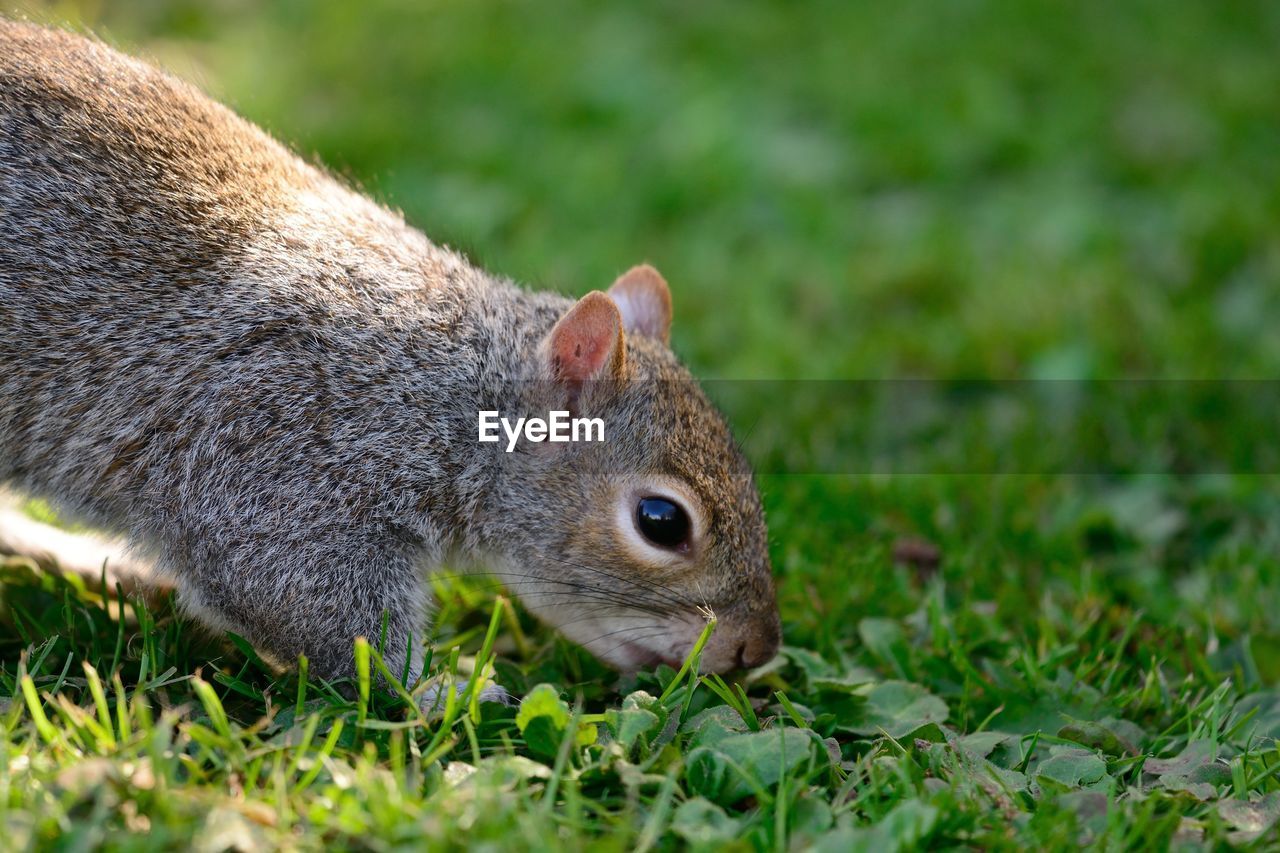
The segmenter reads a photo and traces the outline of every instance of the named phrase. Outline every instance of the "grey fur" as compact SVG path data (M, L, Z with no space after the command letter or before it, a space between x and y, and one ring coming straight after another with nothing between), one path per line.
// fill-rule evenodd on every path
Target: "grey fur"
M719 612L723 626L707 659L718 669L771 656L779 636L761 510L751 475L723 422L661 341L626 336L627 382L583 391L579 404L605 417L610 433L605 445L542 447L512 454L475 441L476 409L535 410L564 392L545 361L543 343L572 300L525 290L478 270L406 225L401 217L345 187L191 87L95 41L60 31L0 20L0 481L42 497L127 539L179 587L181 604L207 625L237 631L281 666L305 652L322 676L349 674L354 636L376 637L385 611L391 656L424 633L430 606L423 573L453 555L490 564L537 613L619 666L639 665L680 653L704 603ZM675 478L693 496L709 523L695 564L680 567L628 551L611 511L620 488L655 477ZM644 634L660 628L681 642L658 647ZM630 658L607 647L626 639Z

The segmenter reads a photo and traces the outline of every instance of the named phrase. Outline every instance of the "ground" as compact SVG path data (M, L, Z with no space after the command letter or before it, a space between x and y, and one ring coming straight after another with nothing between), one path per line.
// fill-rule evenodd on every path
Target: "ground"
M1052 849L1091 843L1119 848L1280 844L1280 493L1269 425L1246 430L1239 398L1269 400L1269 382L1239 383L1227 411L1191 409L1190 380L1262 380L1280 371L1280 62L1280 7L1263 2L853 4L849 3L257 3L253 2L26 5L40 18L79 22L184 74L495 272L580 294L644 259L665 271L677 300L673 344L699 375L733 380L722 390L735 426L760 464L787 645L776 662L732 685L663 671L622 679L538 626L484 583L441 581L436 667L455 672L493 659L498 680L524 702L453 709L444 723L420 719L398 695L368 688L355 703L307 678L271 676L233 639L203 637L162 602L119 607L102 592L5 564L0 642L0 807L7 840L16 847L245 847L743 848L904 849L917 845ZM790 401L907 378L991 380L1017 401L1038 400L1036 388L1130 377L1166 380L1154 397L1069 454L1046 454L1035 430L1015 434L964 419L888 460L817 440L831 412ZM1181 429L1144 441L1137 417L1218 429L1188 458Z

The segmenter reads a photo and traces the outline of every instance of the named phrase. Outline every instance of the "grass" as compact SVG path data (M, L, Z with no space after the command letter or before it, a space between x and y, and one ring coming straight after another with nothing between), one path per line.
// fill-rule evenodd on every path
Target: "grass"
M992 435L970 428L922 448L909 472L801 474L774 463L763 477L787 648L775 662L734 684L662 670L620 679L476 582L439 580L435 670L442 678L491 665L497 681L524 699L511 710L467 700L434 722L373 682L348 692L265 670L241 643L203 635L160 602L118 604L103 592L5 563L0 627L0 806L11 846L909 849L918 845L1066 849L1085 843L1119 848L1278 846L1280 817L1280 482L1261 467L1163 466L1148 460L1134 473L1071 474L1044 466L1025 443L997 471L970 474L956 459L989 458ZM1280 372L1280 15L1272 3L663 4L60 3L34 10L40 16L90 23L130 49L144 49L389 202L490 269L578 294L647 258L673 282L676 346L701 376L776 378L1267 378ZM818 414L788 410L758 432L771 459L779 444L817 430ZM804 471L853 471L837 450ZM1175 394L1154 415L1185 419Z

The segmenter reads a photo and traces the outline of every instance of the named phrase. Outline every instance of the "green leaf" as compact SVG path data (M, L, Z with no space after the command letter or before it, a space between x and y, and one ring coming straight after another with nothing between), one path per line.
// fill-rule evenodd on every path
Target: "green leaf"
M634 747L646 735L660 730L660 721L657 715L648 710L639 708L611 709L605 713L605 720L614 740L630 755Z
M947 743L947 735L937 723L926 723L904 734L900 739L904 745L913 744L918 741L930 744Z
M1272 792L1259 800L1251 802L1236 800L1221 800L1216 807L1223 820L1237 830L1228 837L1233 844L1246 844L1263 836L1280 823L1280 792Z
M663 728L667 723L670 711L658 698L642 690L633 692L624 698L621 706L623 710L639 709L648 711L656 716L659 722L659 729Z
M539 684L530 691L521 702L516 718L516 724L531 752L541 757L552 758L556 755L571 717L568 704L561 699L556 689L550 684Z
M728 737L747 732L748 726L737 711L726 705L716 705L698 713L683 724L682 731L691 735L689 742L690 747L707 746L714 746Z
M905 635L898 621L884 618L863 618L858 625L858 632L863 644L874 657L882 663L892 667L898 675L904 677L908 674L910 665L909 650Z
M1198 800L1207 802L1218 798L1218 789L1210 783L1194 781L1188 777L1176 776L1168 776L1161 779L1158 785L1163 789L1172 792L1182 792L1188 794Z
M761 788L768 790L792 770L805 763L814 755L813 740L810 734L798 729L784 728L730 736L721 740L713 747L698 747L690 752L686 765L686 781L691 791L725 805L733 803Z
M569 706L560 696L555 687L549 684L544 683L536 686L521 700L515 723L522 733L533 720L540 717L547 717L557 727L563 729L568 723L571 717Z
M840 676L818 677L810 680L810 687L816 691L832 693L853 693L859 689L878 680L876 676L872 671L861 668L855 668Z
M814 679L836 677L837 673L834 667L817 653L811 650L792 646L783 646L781 650L782 654L803 673L806 679L811 684Z
M791 832L814 838L827 831L833 824L833 813L829 803L816 796L803 796L794 803L789 812L789 828Z
M1144 772L1159 776L1187 776L1195 769L1216 759L1219 747L1213 742L1206 740L1190 741L1180 754L1174 758L1164 759L1151 758L1144 763Z
M1109 805L1108 794L1094 790L1076 790L1063 793L1054 801L1057 807L1074 813L1081 829L1095 837L1101 836L1106 831Z
M564 728L558 728L549 716L538 716L528 722L523 733L525 742L531 753L545 759L553 759L557 753L564 734Z
M740 829L738 822L729 816L718 806L702 797L694 797L681 804L675 811L671 825L673 831L691 845L700 846L722 845L732 841L738 836Z
M812 849L818 853L898 853L902 851L911 851L925 847L922 842L929 836L937 822L939 810L916 799L909 799L899 803L875 825L868 827L841 827L818 839Z
M1208 740L1191 741L1178 756L1168 759L1149 759L1145 762L1144 771L1157 777L1156 785L1167 790L1186 792L1201 800L1217 799L1218 788L1231 782L1230 769L1216 758L1220 747Z
M1015 736L1005 732L993 731L984 731L961 736L957 740L958 745L976 757L986 757L998 746Z
M1106 763L1093 752L1073 748L1055 747L1055 753L1040 763L1036 769L1036 779L1043 789L1050 791L1067 790L1098 785L1107 780Z
M932 744L921 751L926 759L939 769L939 775L949 783L960 796L993 799L1000 808L1013 808L1014 804L1011 795L1027 789L1027 777L1022 773L997 766L976 752L966 748L958 738L953 749L950 744L942 743Z
M864 693L865 704L856 716L839 720L836 728L859 735L874 736L884 732L895 739L906 736L929 723L944 723L949 713L946 703L917 684L900 681L887 681L873 686Z
M722 753L710 747L697 747L687 753L685 761L685 781L690 791L718 802L726 800L722 796L725 790L729 774L727 757Z
M1112 756L1135 756L1139 754L1138 748L1131 742L1103 723L1070 719L1058 732L1058 736Z

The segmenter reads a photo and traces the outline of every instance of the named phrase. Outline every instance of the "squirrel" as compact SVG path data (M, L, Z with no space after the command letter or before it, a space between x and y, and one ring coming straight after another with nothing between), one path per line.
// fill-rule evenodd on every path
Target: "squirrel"
M527 290L475 267L192 87L91 37L0 19L0 482L120 537L177 589L177 604L199 624L243 635L270 664L287 669L304 653L313 672L333 680L353 674L355 637L382 638L389 669L420 677L430 610L429 571L461 561L491 572L539 618L620 671L681 663L714 611L718 624L700 659L705 671L761 666L777 653L780 629L761 500L750 469L725 422L668 346L672 309L669 286L654 268L640 265L578 300ZM551 408L591 414L607 424L604 442L522 444L514 450L476 441L477 411L530 412Z

